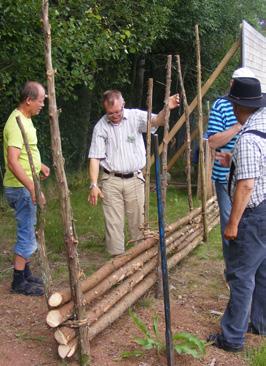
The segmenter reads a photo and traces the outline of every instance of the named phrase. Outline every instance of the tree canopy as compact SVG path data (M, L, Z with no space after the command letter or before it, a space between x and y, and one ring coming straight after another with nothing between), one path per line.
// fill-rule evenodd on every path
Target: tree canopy
M223 0L118 0L50 0L50 21L52 28L53 65L56 70L56 88L59 107L63 108L60 120L64 152L68 162L77 168L85 160L89 136L94 122L99 118L101 113L100 96L105 89L117 87L122 90L129 104L138 107L145 107L145 93L143 93L143 81L152 76L164 83L166 55L179 53L182 61L188 93L193 98L195 94L195 70L194 31L195 24L199 24L201 37L202 61L204 79L211 72L239 34L239 26L243 18L259 29L259 19L266 16L266 5L264 0ZM1 0L0 5L0 31L1 51L0 56L1 130L10 112L15 106L19 90L26 80L34 79L46 84L44 57L44 41L41 18L41 0ZM45 155L49 157L49 128L41 124L37 126L41 133L40 142ZM158 110L162 105L161 95L155 93L154 108Z

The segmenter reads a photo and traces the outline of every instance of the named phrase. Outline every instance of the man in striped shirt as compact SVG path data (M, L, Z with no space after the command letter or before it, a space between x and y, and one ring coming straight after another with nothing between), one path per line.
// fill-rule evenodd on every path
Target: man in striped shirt
M144 180L141 169L146 165L146 156L145 147L142 134L146 132L147 128L147 112L136 109L124 109L125 102L120 91L116 90L107 90L103 96L103 106L106 113L96 124L93 133L89 156L90 161L89 168L89 173L91 185L88 200L92 205L96 205L99 197L103 200L103 210L105 221L105 235L107 250L112 255L118 255L124 252L124 224L125 212L127 217L130 236L132 240L138 240L141 236L141 227L143 223L144 215ZM155 131L158 126L165 124L165 108L157 115L152 115L151 123ZM174 110L179 104L179 94L169 97L169 108ZM100 181L101 190L98 185L98 181L100 166L103 172Z
M233 152L229 181L230 194L232 201L232 209L225 229L224 236L229 241L226 276L230 289L230 299L221 321L222 333L209 336L208 340L213 342L213 345L224 350L234 352L240 351L243 347L246 331L255 334L266 335L266 107L266 94L262 94L259 80L252 78L237 78L234 82L227 98L233 103L234 111L238 121L243 127ZM219 153L220 161L224 164L230 160L230 153Z
M233 148L237 139L237 135L241 129L241 125L237 121L233 111L233 107L231 102L222 97L217 99L214 103L211 110L208 125L207 134L210 147L216 150L216 152L225 151L231 151ZM229 173L229 168L224 167L220 164L219 160L215 160L212 173L212 179L215 184L216 191L220 214L220 220L223 249L223 254L226 266L228 254L228 242L224 237L224 232L226 224L228 220L231 208L231 203L227 191L227 177ZM253 72L244 66L234 71L231 83L235 78L242 77L254 77Z

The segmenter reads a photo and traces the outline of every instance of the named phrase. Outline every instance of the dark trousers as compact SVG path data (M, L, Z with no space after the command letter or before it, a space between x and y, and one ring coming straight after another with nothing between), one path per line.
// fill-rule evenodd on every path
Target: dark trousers
M230 299L221 321L221 326L224 339L227 343L237 346L242 346L244 342L244 336L247 330L249 318L254 326L262 335L266 335L266 201L264 200L260 205L253 209L246 209L239 224L237 239L229 242L226 277L230 288Z

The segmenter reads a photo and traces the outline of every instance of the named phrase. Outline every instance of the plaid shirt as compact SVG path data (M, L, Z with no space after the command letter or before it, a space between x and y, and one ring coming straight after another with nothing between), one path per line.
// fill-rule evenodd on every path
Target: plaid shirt
M266 108L261 108L250 116L244 125L239 138L234 149L232 159L236 167L232 180L231 198L232 200L235 190L237 181L244 179L254 179L254 188L248 204L246 208L253 208L259 205L266 197L266 139L250 133L243 134L244 131L253 130L257 130L266 133Z

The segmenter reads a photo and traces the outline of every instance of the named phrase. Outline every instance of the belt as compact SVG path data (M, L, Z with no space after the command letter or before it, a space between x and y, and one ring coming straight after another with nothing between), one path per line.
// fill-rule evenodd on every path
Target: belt
M103 167L103 171L107 174L111 174L115 176L116 177L122 178L124 179L128 179L134 177L134 173L133 172L124 174L123 173L111 172L104 168Z

